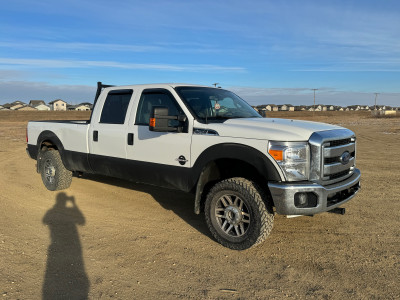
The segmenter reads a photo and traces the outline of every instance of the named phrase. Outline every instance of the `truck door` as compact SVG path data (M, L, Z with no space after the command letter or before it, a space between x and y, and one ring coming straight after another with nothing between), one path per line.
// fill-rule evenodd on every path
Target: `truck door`
M126 157L127 131L128 122L127 111L129 111L129 105L133 96L133 90L129 89L123 89L119 90L111 90L107 95L104 101L100 101L99 105L103 104L101 109L93 117L89 131L89 162L93 171L101 174L120 177L119 170L120 166L123 165Z
M185 115L189 118L189 114L184 111L170 91L166 89L144 89L136 107L136 115L132 117L128 129L134 136L134 141L131 145L127 145L127 161L135 161L135 170L133 172L139 177L138 181L186 190L188 179L188 174L191 165L190 158L192 123L188 120L185 132L155 132L149 130L149 121L151 112L153 106L163 106L167 107L170 115ZM172 122L179 122L174 120L169 120Z

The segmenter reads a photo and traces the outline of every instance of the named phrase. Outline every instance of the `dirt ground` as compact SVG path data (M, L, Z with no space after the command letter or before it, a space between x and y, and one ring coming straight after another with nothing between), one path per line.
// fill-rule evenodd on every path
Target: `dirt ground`
M0 296L4 299L54 299L57 292L64 293L66 299L276 299L286 298L307 299L400 299L400 118L386 119L373 119L366 113L314 113L271 114L277 116L309 119L342 125L356 132L358 139L358 165L362 173L362 189L354 199L344 205L346 212L344 216L327 213L314 216L288 219L277 214L272 233L263 245L244 251L234 251L223 247L214 241L207 229L204 218L193 213L193 197L184 193L97 176L74 177L70 188L61 192L51 192L46 190L35 170L35 162L26 155L25 127L28 119L87 119L88 113L10 112L0 111Z

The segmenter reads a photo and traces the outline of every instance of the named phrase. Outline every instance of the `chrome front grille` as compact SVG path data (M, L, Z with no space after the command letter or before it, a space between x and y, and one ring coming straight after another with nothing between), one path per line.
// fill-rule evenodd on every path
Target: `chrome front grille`
M336 130L317 132L312 135L309 141L311 149L311 165L310 180L317 182L322 185L329 185L343 180L349 177L353 174L355 168L356 154L356 141L354 133L347 129L338 129Z

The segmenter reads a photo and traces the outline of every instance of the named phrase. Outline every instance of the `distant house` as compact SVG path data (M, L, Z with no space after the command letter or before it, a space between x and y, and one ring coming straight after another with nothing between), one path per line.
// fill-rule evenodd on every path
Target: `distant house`
M274 104L268 104L266 105L258 105L257 108L258 111L277 111L278 106Z
M280 105L278 106L280 111L293 111L295 110L293 105L289 104L282 104L284 105Z
M80 104L78 105L69 105L67 106L67 110L83 111L90 111L90 108L89 107L85 105Z
M277 105L273 104L268 104L266 108L267 108L268 111L277 111L279 110Z
M28 105L27 105L20 107L15 109L15 110L22 111L36 111L37 109Z
M42 100L31 100L30 99L29 106L41 111L50 110L50 107L46 105L44 101Z
M315 111L327 111L327 106L319 104L315 107Z
M307 110L307 106L301 105L299 106L294 106L294 111L303 111Z
M18 105L25 105L27 104L21 101L13 101L15 102L10 103L15 106Z
M348 110L353 111L359 111L361 109L360 105L352 105L347 107L350 109Z
M93 106L93 104L89 102L84 102L79 105L84 105L88 107L89 107L90 110L92 110Z
M11 104L13 105L9 108L12 110L16 110L25 106L22 104Z
M66 111L67 109L67 103L61 99L57 99L50 102L48 103L52 106L50 106L53 111Z
M40 111L49 111L50 109L50 107L44 104L40 104L34 107L34 108Z
M11 103L7 103L3 105L3 108L7 109L14 110L18 108L22 107L27 104L23 103L25 102L19 101L15 101Z
M46 105L44 101L42 100L30 100L29 104L28 105L32 107L35 107L39 105Z

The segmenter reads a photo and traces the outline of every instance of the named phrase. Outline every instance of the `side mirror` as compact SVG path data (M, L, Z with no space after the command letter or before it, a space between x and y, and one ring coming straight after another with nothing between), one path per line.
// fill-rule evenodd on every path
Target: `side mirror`
M181 123L182 122L186 122L186 116L182 115L176 116L169 116L168 108L163 106L153 106L152 108L149 125L149 129L150 131L161 132L182 132L183 130L183 126L170 126L169 124L169 120L177 120Z

